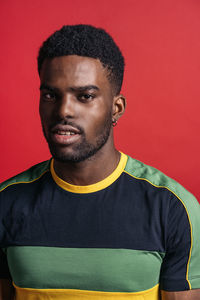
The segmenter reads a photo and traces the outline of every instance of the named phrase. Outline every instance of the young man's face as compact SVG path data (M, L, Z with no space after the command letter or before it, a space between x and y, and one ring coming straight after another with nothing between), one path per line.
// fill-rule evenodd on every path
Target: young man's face
M106 71L103 67L99 60L91 58L78 56L74 55L45 59L40 74L41 85L40 108L40 113L42 125L45 137L49 145L52 156L56 159L62 161L74 161L72 162L82 161L93 155L107 143L112 139L112 120L113 100L112 87L106 75Z

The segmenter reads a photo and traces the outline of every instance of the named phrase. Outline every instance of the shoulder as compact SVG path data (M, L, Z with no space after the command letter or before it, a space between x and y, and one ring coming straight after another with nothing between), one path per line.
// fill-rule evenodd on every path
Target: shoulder
M8 188L9 187L17 184L30 183L35 181L42 177L44 174L50 170L50 160L48 160L37 164L22 172L12 177L5 181L0 184L0 192L2 192Z
M180 184L163 173L156 169L130 157L128 159L124 172L139 182L146 182L145 187L150 186L161 195L163 190L168 190L168 199L164 199L168 202L169 208L167 215L167 243L168 251L173 250L171 254L171 261L166 257L165 262L166 270L163 266L164 273L166 278L164 286L166 290L171 290L194 289L200 287L200 276L199 272L200 268L200 246L199 242L200 220L200 206L196 198ZM177 260L177 266L180 267L180 262L182 263L184 274L183 279L181 279L180 270L175 273L176 258ZM175 277L180 278L180 287L174 286L174 283L170 288L169 279L172 278L171 282L174 282ZM154 198L156 197L154 192ZM171 264L171 270L170 267L170 262ZM185 283L187 287L185 288Z
M173 179L169 177L157 169L151 166L144 164L144 163L132 158L129 155L128 158L126 166L124 170L125 174L126 173L137 180L144 181L153 186L159 190L163 190L163 189L167 190L177 198L181 201L184 206L192 205L199 206L199 204L195 197L179 183Z

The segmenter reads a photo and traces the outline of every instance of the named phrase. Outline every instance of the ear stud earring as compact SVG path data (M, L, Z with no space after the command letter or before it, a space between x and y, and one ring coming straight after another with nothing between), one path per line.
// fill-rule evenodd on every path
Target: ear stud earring
M113 117L112 121L112 125L114 128L117 124L117 119L116 121Z

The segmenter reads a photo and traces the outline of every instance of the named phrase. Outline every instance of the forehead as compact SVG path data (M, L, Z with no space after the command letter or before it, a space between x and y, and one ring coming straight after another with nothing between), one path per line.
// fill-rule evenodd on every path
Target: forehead
M46 59L43 64L41 69L40 76L41 81L43 81L54 84L58 84L77 85L79 86L95 84L96 85L102 85L109 86L110 84L107 77L107 72L98 59L96 59L74 55L65 56L57 57L50 59Z

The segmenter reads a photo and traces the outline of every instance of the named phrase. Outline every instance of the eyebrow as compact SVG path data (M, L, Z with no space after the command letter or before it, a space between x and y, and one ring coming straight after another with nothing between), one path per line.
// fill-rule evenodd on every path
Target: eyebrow
M47 90L54 92L58 90L57 88L49 86L50 85L45 84L41 84L39 89L42 90L46 89Z
M70 87L69 90L75 92L82 92L87 90L91 90L91 89L99 91L100 90L97 86L93 85L86 85L86 86ZM44 90L45 89L50 91L53 92L59 91L59 89L54 87L52 87L46 84L41 84L40 86L40 90Z

